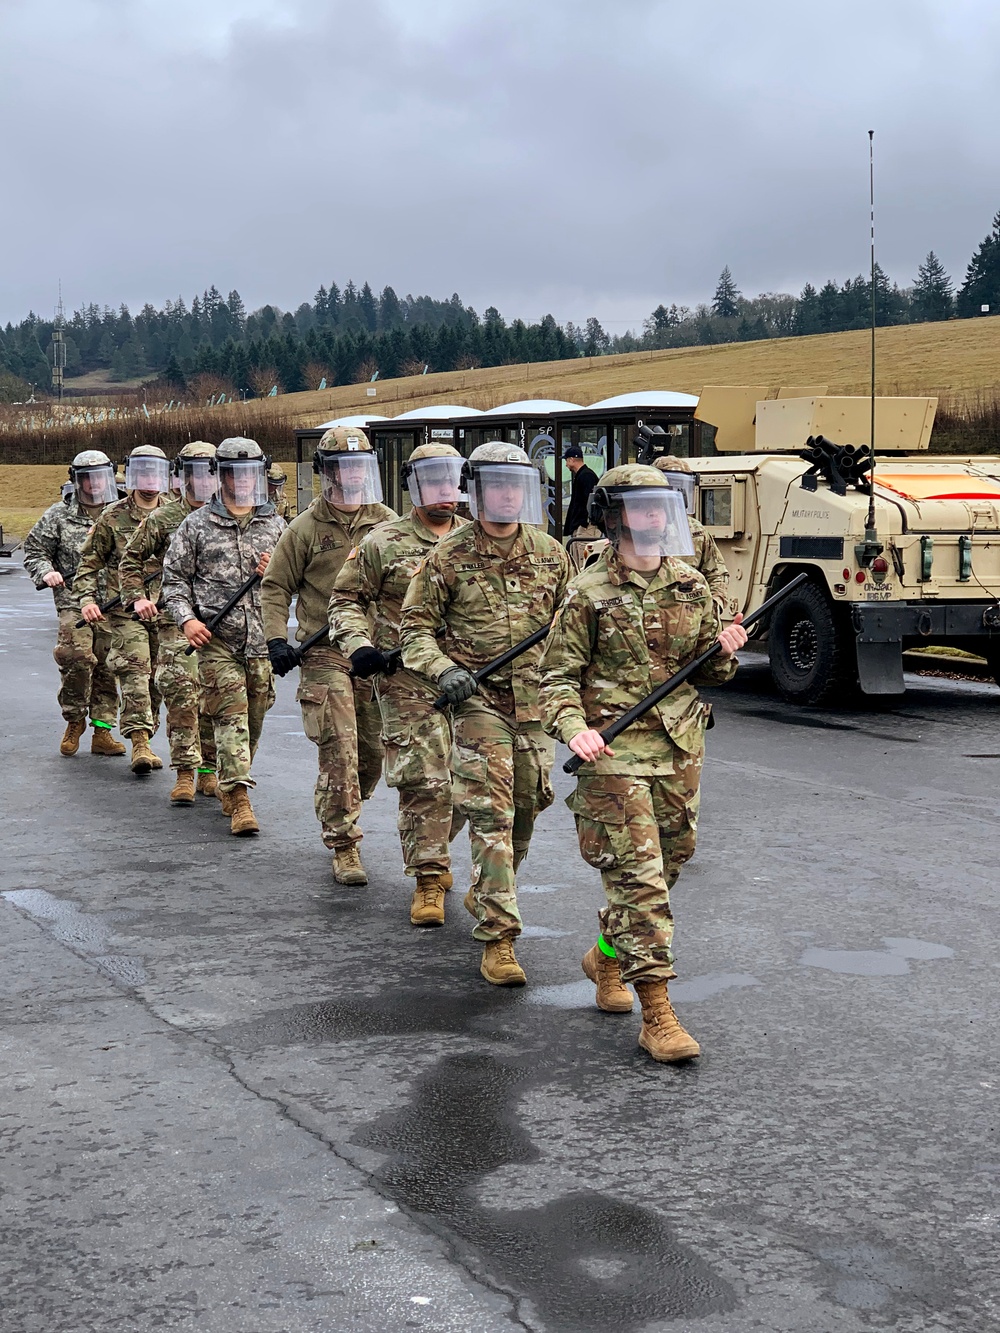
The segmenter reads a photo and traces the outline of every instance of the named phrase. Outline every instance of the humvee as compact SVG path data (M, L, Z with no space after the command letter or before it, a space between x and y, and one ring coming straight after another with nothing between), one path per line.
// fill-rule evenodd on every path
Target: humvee
M829 396L815 389L768 394L766 386L704 389L695 416L715 427L715 456L689 459L697 477L696 514L719 544L730 573L728 618L751 611L800 571L809 574L809 582L786 599L757 637L766 643L772 677L783 697L802 704L830 703L860 690L873 696L903 692L903 650L937 644L983 655L1000 684L1000 456L928 456L927 451L937 403L935 398L875 398L875 532L865 534L870 502L867 475L871 399Z

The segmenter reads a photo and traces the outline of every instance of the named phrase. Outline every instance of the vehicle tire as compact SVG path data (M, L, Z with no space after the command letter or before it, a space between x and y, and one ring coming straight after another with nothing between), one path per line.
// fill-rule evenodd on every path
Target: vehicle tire
M1000 686L1000 643L990 641L981 651L987 662L994 679L998 686Z
M856 659L849 624L838 616L826 593L814 583L807 583L791 594L775 609L768 632L768 649L771 675L779 691L788 701L804 705L812 705L831 701L836 695L847 696L856 688Z

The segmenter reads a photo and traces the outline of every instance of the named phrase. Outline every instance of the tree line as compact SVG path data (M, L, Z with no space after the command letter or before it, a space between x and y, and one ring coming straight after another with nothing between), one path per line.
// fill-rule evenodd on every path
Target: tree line
M368 283L321 286L312 300L287 313L270 304L248 313L237 290L224 297L214 285L188 304L180 297L158 309L148 303L134 316L127 307L84 306L63 322L67 382L92 370L106 370L112 382L156 381L159 391L180 394L212 385L246 397L301 390L410 374L563 359L612 353L845 331L867 327L871 319L872 285L870 276L805 285L800 294L768 293L744 298L728 265L720 276L712 301L695 307L658 304L640 329L612 337L595 318L561 327L550 314L533 325L516 318L509 325L493 305L481 316L455 293L449 300L397 295L391 286L376 294ZM958 290L932 250L909 286L901 287L875 267L875 321L880 326L1000 313L1000 211L989 234L975 250ZM30 386L43 393L50 388L53 322L33 314L0 330L0 401L24 397Z

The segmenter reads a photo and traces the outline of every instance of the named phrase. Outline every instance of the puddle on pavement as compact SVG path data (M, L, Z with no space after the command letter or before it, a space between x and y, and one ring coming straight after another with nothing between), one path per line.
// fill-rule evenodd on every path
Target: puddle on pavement
M883 939L884 950L845 950L809 948L799 957L800 964L843 974L861 976L899 976L910 972L909 960L926 961L954 957L954 951L946 946L910 938L888 937Z
M91 959L103 973L121 987L132 989L145 984L147 977L142 961L138 957L110 952L109 947L114 937L116 924L135 919L137 913L119 910L101 914L81 912L76 903L39 889L8 890L0 896L30 917L47 925L56 940Z
M940 1307L944 1294L939 1276L917 1267L908 1259L901 1258L881 1245L852 1241L845 1244L822 1245L815 1253L824 1268L832 1299L842 1306L858 1311L875 1311L891 1304L895 1306L901 1297L915 1297L921 1307Z
M748 974L709 974L704 976L671 983L670 990L671 997L685 1003L692 1003L706 1000L728 989L763 984L755 977ZM530 987L525 996L525 1003L565 1009L589 1009L594 1007L594 984L584 977L579 981L557 985Z
M447 1057L416 1083L412 1102L402 1110L385 1113L351 1141L389 1158L375 1174L380 1187L411 1211L450 1233L474 1270L529 1303L547 1329L577 1333L613 1329L626 1333L656 1320L701 1317L735 1308L734 1291L696 1254L679 1243L659 1213L594 1192L581 1192L555 1199L536 1209L500 1210L484 1182L498 1168L538 1161L539 1154L516 1119L516 1102L538 1074L485 1053ZM481 1203L481 1190L494 1206Z

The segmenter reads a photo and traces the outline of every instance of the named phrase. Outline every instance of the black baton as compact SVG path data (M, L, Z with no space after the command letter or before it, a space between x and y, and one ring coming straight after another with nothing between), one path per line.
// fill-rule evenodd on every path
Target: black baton
M107 611L113 609L122 603L122 597L120 592L118 595L104 603L99 605L98 608L103 615ZM147 587L159 577L161 577L162 570L152 573L143 579L143 588ZM86 619L82 618L76 622L76 628L81 628L90 623Z
M256 572L235 592L230 597L219 611L215 613L204 625L212 634L223 619L244 596L261 581L262 575ZM189 644L184 653L190 655L197 651L195 645Z
M523 653L544 640L551 629L551 623L545 625L473 673L473 677L478 684L513 661ZM434 707L442 710L448 703L446 696L442 694L435 700Z

